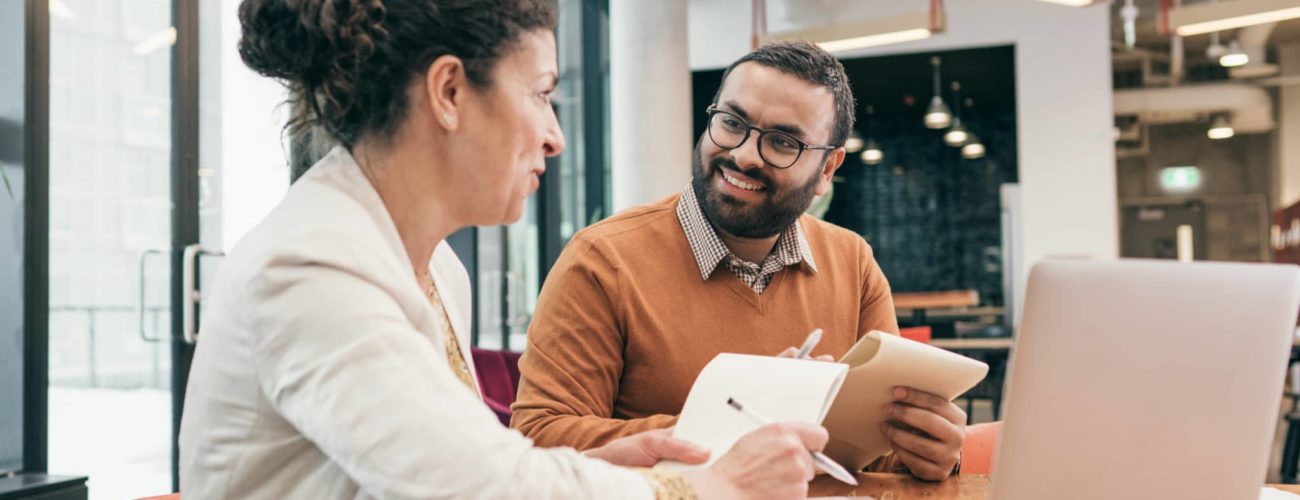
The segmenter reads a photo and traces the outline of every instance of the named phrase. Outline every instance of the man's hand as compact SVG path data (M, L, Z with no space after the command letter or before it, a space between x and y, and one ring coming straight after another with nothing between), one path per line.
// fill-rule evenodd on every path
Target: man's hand
M777 357L788 358L794 358L798 353L798 348L794 347L789 347L777 355ZM818 361L832 362L835 361L834 357L830 355L821 355L811 358L812 359Z
M885 410L891 419L882 425L882 431L891 442L893 451L918 479L940 481L948 478L960 457L960 451L965 438L964 428L967 416L959 407L945 399L929 393L906 387L899 387L894 390L895 402L886 406Z
M603 460L612 464L629 467L651 467L663 460L674 460L693 465L705 463L709 456L709 450L689 442L671 437L672 428L667 428L648 431L614 440L603 446L585 451L586 456Z

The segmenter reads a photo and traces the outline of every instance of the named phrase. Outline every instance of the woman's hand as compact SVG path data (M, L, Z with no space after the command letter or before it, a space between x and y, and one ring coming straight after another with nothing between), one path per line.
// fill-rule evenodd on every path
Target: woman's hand
M603 446L589 450L584 453L588 457L600 459L613 464L628 467L651 467L663 460L673 460L693 465L704 463L709 458L709 450L689 442L673 438L671 434L673 428L668 428L648 431L614 440Z
M685 474L701 500L723 499L765 500L770 499L801 499L807 497L808 483L814 478L814 467L809 450L822 451L828 439L827 431L819 426L800 423L778 423L765 426L742 437L731 450L708 469L689 472Z

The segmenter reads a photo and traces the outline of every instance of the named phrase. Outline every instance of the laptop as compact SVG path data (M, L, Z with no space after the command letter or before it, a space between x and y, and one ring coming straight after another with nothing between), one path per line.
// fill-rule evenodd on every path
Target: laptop
M1122 260L1109 262L1047 261L1033 267L1027 288L1022 323L1011 362L1005 420L993 475L993 500L1091 499L1257 499L1265 478L1300 301L1300 266L1285 265Z

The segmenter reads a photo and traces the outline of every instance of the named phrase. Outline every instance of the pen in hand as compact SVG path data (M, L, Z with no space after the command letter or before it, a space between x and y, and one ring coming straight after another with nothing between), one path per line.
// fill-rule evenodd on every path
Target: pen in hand
M814 463L817 467L836 479L851 485L857 486L858 483L851 473L822 453L810 450L811 455ZM766 425L770 423L767 419L759 415L752 410L745 407L733 398L729 398L726 403L734 409L750 418L752 420L761 425ZM813 333L820 333L819 329Z
M820 341L823 333L822 329L818 328L811 332L802 345L795 356L795 359L808 359L808 358L812 351Z

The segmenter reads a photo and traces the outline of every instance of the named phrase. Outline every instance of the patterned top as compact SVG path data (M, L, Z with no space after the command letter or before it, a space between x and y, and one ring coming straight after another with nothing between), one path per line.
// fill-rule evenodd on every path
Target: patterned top
M688 184L684 190L678 204L676 212L698 265L702 278L707 280L721 263L757 293L762 295L776 272L788 266L803 263L811 272L816 273L817 268L806 238L797 219L780 235L772 251L761 264L748 262L734 255L723 242L712 225L703 213L692 187Z
M434 309L441 313L443 321L443 329L442 333L444 348L453 372L476 396L482 397L477 387L474 376L469 369L458 342L445 306L438 293L435 283L431 279L428 297Z

